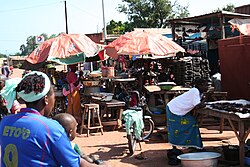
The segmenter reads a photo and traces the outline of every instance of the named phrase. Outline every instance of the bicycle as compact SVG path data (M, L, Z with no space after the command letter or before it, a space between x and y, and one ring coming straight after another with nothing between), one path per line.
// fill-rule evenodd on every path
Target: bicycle
M129 151L130 155L133 155L135 151L136 147L136 143L139 143L140 147L140 151L141 149L140 141L142 140L142 132L144 127L142 115L142 109L138 108L132 108L134 109L129 109L125 110L122 114L123 120L125 120L125 125L127 134L128 144Z
M145 98L144 96L140 97L138 91L130 91L130 102L134 100L132 99L135 98L140 101L137 101L137 105L133 105L123 112L123 118L125 119L126 123L125 123L129 148L130 155L133 155L136 148L136 143L139 143L140 147L140 151L141 150L141 146L140 141L147 141L148 138L152 135L154 128L154 123L150 116L149 115L145 115L146 107Z
M143 95L140 99L140 101L138 105L141 109L142 107L143 114L144 130L143 128L142 139L144 140L149 139L151 135L152 135L155 128L155 124L151 116L152 114L152 113L149 109L146 103L146 99Z

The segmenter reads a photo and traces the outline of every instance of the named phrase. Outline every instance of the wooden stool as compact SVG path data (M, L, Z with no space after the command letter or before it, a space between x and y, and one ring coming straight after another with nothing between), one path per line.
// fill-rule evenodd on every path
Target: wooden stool
M92 103L90 104L84 104L84 108L82 116L82 122L80 130L80 134L81 134L83 129L87 129L87 137L89 136L90 130L95 129L101 129L101 133L103 136L103 128L100 117L99 108L99 104ZM96 114L99 124L97 127L95 124L94 115ZM87 114L87 126L85 125L84 124L85 117ZM90 121L90 117L92 121L91 123ZM92 127L91 125L92 122Z

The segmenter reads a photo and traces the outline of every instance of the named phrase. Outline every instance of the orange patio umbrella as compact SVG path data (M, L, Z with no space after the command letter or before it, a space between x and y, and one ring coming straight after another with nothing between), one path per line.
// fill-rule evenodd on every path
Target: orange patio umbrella
M185 49L180 46L179 45L168 38L160 34L152 33L144 31L133 31L120 36L120 37L115 40L107 45L106 48L107 50L111 48L114 48L117 52L118 55L140 55L151 54L155 56L155 57L160 56L165 56L179 52L185 52Z
M97 55L101 49L101 47L94 42L88 37L86 35L80 34L62 34L57 37L47 40L38 46L26 59L26 61L31 62L29 63L36 64L41 63L46 61L46 60L60 63L61 60L70 60L67 62L63 64L73 64L82 61L87 57L93 57Z

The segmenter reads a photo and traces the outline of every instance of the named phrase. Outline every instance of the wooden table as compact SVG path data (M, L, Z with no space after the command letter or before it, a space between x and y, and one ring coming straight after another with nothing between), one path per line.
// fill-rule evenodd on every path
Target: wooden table
M136 78L113 78L111 81L112 85L111 83L112 87L111 85L112 89L112 92L115 93L115 90L117 86L117 84L120 84L124 87L126 87L124 84L131 82L135 82L136 80Z
M217 91L213 92L212 96L211 94L208 100L210 102L222 100L226 100L227 96L227 92L222 92ZM223 133L224 125L224 119L222 118L220 118L220 133ZM203 117L200 121L200 126L201 126L203 122ZM206 93L205 94L206 96Z
M250 114L238 114L228 111L224 111L210 108L208 105L207 107L199 110L198 111L199 114L217 117L220 118L227 119L238 140L239 140L239 145L240 149L239 152L240 166L242 167L246 165L244 165L245 149L245 142L250 132ZM230 101L226 101L224 102L228 102ZM231 101L229 102L233 102L235 101ZM218 101L221 102L223 101ZM215 103L217 102L212 102ZM235 124L236 122L236 126Z
M174 97L183 93L189 90L190 90L190 88L186 88L181 86L173 86L173 88L169 90L164 90L159 87L161 86L153 85L147 85L149 86L144 86L144 89L147 94L155 96L153 95L162 95L163 99L162 99L164 103L164 107L167 104L171 97L171 96ZM155 106L154 102L151 100L155 100L152 98L150 99L149 100L149 105Z
M99 104L101 109L101 117L102 125L105 126L114 126L114 130L117 126L117 128L121 128L122 126L122 113L124 109L125 105L125 102L113 99L111 100L113 101L102 101L92 98L91 102ZM111 109L115 109L115 113L111 113ZM111 116L116 116L113 118L111 118Z

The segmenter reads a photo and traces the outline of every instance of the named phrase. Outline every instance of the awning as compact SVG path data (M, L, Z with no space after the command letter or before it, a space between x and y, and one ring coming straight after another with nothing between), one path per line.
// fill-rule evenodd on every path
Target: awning
M235 29L236 29L241 33L244 35L249 35L250 37L250 19L239 19L235 18L237 19L232 19L229 21L227 21L231 24L232 24L233 31Z

